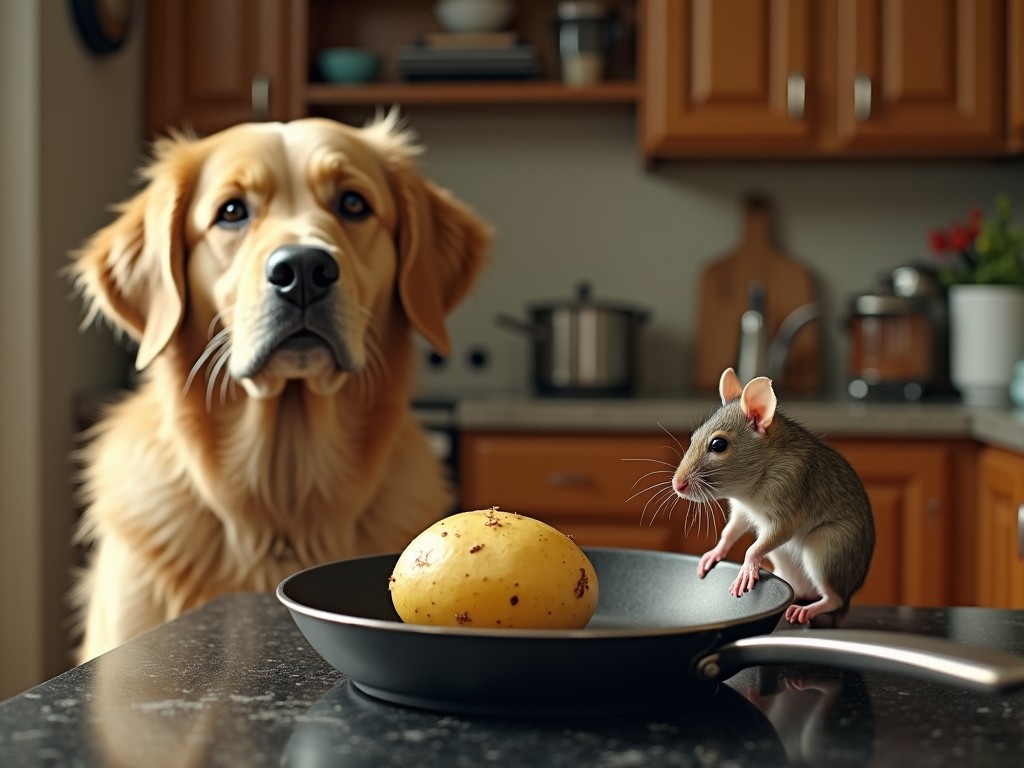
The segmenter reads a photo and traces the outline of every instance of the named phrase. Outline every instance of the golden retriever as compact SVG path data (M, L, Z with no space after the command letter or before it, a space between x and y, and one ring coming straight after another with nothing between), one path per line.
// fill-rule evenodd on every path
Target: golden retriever
M106 414L83 449L85 513L79 535L92 546L91 560L76 591L84 623L80 659L87 660L166 620L228 591L272 590L286 575L313 564L373 552L401 549L421 530L447 512L449 484L409 408L414 372L414 330L442 354L450 351L444 318L467 293L482 267L492 231L475 213L419 174L413 162L419 148L391 115L358 129L325 119L235 126L206 138L174 137L159 140L141 192L119 208L119 216L77 252L71 270L89 305L87 322L101 314L136 340L140 386Z

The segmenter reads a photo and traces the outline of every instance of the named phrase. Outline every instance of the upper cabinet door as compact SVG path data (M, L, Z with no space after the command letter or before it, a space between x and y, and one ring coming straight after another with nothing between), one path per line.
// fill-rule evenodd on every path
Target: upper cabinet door
M1008 114L1010 148L1017 153L1024 149L1024 0L1010 0L1008 8L1008 44L1007 59L1009 116Z
M838 0L836 110L838 146L844 150L867 150L906 154L950 153L965 154L1005 148L1004 95L1004 67L1005 33L1002 0Z
M168 129L189 127L204 135L236 123L257 120L284 120L290 117L289 3L285 0L149 0L147 7L148 44L147 59L146 134L166 133Z
M755 141L758 155L807 149L813 139L816 77L812 55L811 0L647 0L642 27L643 74L642 139L646 154L731 153Z

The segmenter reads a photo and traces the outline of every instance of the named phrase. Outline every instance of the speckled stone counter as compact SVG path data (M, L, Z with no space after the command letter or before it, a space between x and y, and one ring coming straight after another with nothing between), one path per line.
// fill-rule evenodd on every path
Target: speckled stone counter
M739 673L701 705L637 716L583 720L496 719L428 713L377 702L354 688L307 645L284 608L270 595L241 594L222 599L20 695L0 703L0 766L316 766L321 765L390 766L758 766L809 765L1020 766L1024 752L1024 692L987 696L886 675L789 666L752 668ZM1024 655L1024 613L978 609L853 608L844 626L935 634ZM615 669L595 669L594 675L615 675Z
M663 429L686 434L715 408L716 400L646 398L624 399L571 399L516 397L459 398L455 403L454 423L457 428L468 431L552 432L557 431L592 432L655 432ZM985 443L1024 452L1024 411L972 408L953 403L868 403L851 401L799 400L779 405L790 415L818 434L832 437L973 439Z

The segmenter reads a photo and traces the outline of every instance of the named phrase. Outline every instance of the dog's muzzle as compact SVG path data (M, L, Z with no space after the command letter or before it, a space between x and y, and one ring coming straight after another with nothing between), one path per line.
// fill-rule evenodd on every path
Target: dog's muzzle
M353 371L353 362L337 319L338 285L340 278L340 265L327 250L312 245L289 244L280 246L271 252L265 263L267 301L262 310L262 330L254 341L251 354L237 361L238 367L232 369L232 374L241 379L253 377L270 368L275 375L291 378L304 378L323 370L323 365L329 358L331 368L340 371Z

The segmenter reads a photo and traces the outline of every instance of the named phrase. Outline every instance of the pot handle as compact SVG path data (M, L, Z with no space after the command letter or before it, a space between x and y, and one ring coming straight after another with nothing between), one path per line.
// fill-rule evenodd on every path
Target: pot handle
M497 324L511 330L526 334L531 337L534 341L543 341L546 337L546 331L542 326L524 321L504 314L499 313L496 317Z
M741 639L724 645L697 662L695 672L698 678L711 682L724 681L745 667L767 664L813 664L862 671L901 675L986 693L1000 693L1024 687L1024 658L983 647L967 645L933 636L886 631L826 629L807 631L783 631Z

